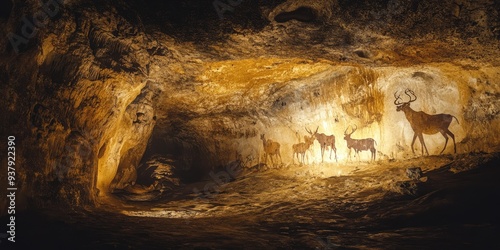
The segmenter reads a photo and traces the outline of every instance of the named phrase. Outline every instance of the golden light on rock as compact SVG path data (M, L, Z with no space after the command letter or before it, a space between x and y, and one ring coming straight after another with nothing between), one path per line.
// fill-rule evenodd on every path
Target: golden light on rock
M332 63L324 60L317 62L309 60L297 58L258 58L256 59L250 59L226 61L215 62L204 65L204 70L201 75L197 76L197 80L201 82L201 86L197 86L197 90L207 93L218 95L231 94L254 95L258 95L262 85L267 88L272 84L273 89L278 89L288 85L289 81L306 78L325 71L332 68Z

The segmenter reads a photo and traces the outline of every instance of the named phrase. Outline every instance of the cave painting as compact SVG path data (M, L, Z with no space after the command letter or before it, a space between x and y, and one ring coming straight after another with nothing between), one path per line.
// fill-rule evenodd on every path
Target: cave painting
M273 156L275 157L279 157L280 161L281 164L282 162L280 152L280 144L270 139L265 140L265 134L261 134L261 136L260 137L263 142L264 153L265 158L265 162L266 166L267 164L268 155L271 160L272 165L274 166Z
M335 146L335 136L333 135L327 135L323 133L317 133L319 126L316 130L316 132L312 133L311 131L306 129L308 133L315 137L316 140L320 143L321 151L322 163L323 161L324 151L330 147L330 160L332 156L332 151L336 152L335 153L335 159L338 163L337 158L337 150Z
M306 128L306 131L311 135L309 136L305 135L304 138L305 142L303 142L296 144L292 145L293 153L292 162L294 163L295 156L297 155L297 157L299 164L305 164L304 159L307 151L313 143L315 139L314 133L315 134L316 133L318 129L317 128L315 133L310 132L310 130ZM300 158L302 158L302 163L300 159Z
M454 152L456 152L455 136L448 128L454 117L458 124L459 123L457 118L455 116L448 114L442 114L430 115L421 111L415 111L410 107L410 103L415 101L417 97L413 91L406 88L405 93L410 99L406 102L402 102L400 95L397 95L397 90L394 94L395 99L394 104L397 106L396 111L403 111L414 132L413 140L411 145L412 151L415 154L413 146L417 137L418 137L422 147L422 156L424 153L424 147L428 156L429 154L423 138L423 134L435 134L439 132L442 134L445 139L445 145L440 153L441 155L446 148L448 140L448 134L453 139L454 147Z
M375 140L371 138L359 139L355 139L351 138L351 136L357 129L357 125L356 128L352 128L352 129L351 133L346 133L349 128L349 127L345 130L344 135L344 139L347 143L347 147L349 148L349 160L351 156L351 149L355 149L355 155L357 155L359 161L359 152L361 151L370 150L371 152L371 160L375 161L376 154L376 150L375 148L376 142Z

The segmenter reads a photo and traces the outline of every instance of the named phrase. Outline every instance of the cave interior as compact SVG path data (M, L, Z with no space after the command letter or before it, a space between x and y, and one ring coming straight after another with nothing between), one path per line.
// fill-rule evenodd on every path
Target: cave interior
M26 1L8 0L0 2L0 67L2 162L0 181L6 193L0 201L0 217L5 230L0 231L0 249L232 249L499 249L499 188L500 121L500 0L378 0L370 1L324 0L274 0L270 1L218 0L141 1L135 0L68 0Z

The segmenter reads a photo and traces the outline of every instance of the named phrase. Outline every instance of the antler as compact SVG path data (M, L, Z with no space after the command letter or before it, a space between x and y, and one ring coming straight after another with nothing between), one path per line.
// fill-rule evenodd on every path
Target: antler
M319 125L314 133L306 127L305 128L307 132L311 135L315 135L317 132L319 128Z
M351 125L349 125L344 132L344 135L347 135L348 134L347 131L350 126Z
M400 95L395 95L397 94L397 90L394 94L395 99L394 103L397 107L398 106L402 104L402 102L398 102L398 100L402 100L401 99Z
M355 124L356 128L352 128L352 132L351 133L347 133L348 128L352 126L349 125L346 129L344 133L344 135L350 135L354 133L357 129L357 127Z
M409 102L414 102L417 98L415 94L412 90L408 89L406 89L405 92L405 94L409 96L410 98ZM413 95L414 99L412 101L412 97Z
M312 135L313 134L306 126L305 129L308 133Z

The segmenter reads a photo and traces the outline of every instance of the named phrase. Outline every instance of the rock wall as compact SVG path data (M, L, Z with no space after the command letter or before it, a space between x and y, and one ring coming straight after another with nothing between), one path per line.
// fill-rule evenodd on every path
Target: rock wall
M494 134L498 126L498 102L494 97L498 91L498 68L488 67L476 69L465 69L459 66L445 63L407 67L369 67L360 65L338 64L326 61L317 62L295 59L274 59L227 61L209 65L199 78L201 82L189 99L183 97L167 104L178 111L190 107L189 111L197 113L188 118L182 113L177 118L185 117L182 127L186 130L178 140L191 143L187 147L197 146L204 148L197 153L206 154L204 163L208 169L229 163L237 159L244 161L249 167L264 161L261 134L280 143L282 160L288 164L292 163L292 145L304 141L303 136L308 134L305 128L335 135L338 158L341 162L347 161L348 150L344 136L345 130L351 131L353 125L358 128L352 138L372 138L376 140L379 160L412 157L411 143L414 133L403 112L397 112L394 94L402 95L404 102L410 98L403 92L409 88L416 94L417 100L411 104L412 109L430 114L446 113L456 117L448 128L455 136L458 153L481 151L490 152L498 150L499 138ZM445 140L441 133L423 136L430 154L439 154L444 146ZM315 142L311 162L321 163L320 144ZM489 88L478 96L477 81L491 83L483 87ZM453 142L450 138L445 153L454 153ZM421 155L419 141L415 145L417 155ZM364 152L361 159L369 160L369 154ZM185 154L190 155L192 151L186 148ZM156 130L157 134L163 129L160 125ZM326 163L336 160L325 158ZM477 110L476 106L484 107Z
M31 29L33 37L25 36L29 43L10 43L4 39L1 47L4 52L0 65L2 69L2 91L6 96L5 102L7 110L2 109L2 115L9 117L2 126L2 133L16 136L17 148L17 181L20 192L19 199L24 201L18 203L21 207L34 203L41 205L54 202L76 206L95 204L96 198L109 192L110 186L117 173L133 172L141 157L155 123L153 103L158 91L158 85L146 75L145 70L148 66L150 58L144 40L144 34L122 17L111 7L103 15L95 8L77 2L54 2L50 10L57 11L53 19ZM29 19L20 19L24 16L29 18L43 10L44 6L33 2L28 9L16 1L8 25L2 24L6 29L5 37L27 35L34 24ZM24 24L17 29L16 22Z

